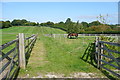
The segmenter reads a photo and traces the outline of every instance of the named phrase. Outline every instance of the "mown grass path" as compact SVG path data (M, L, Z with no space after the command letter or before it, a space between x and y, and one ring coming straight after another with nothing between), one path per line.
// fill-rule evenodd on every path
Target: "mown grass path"
M105 77L101 72L90 64L82 60L81 58L85 53L86 50L89 45L90 42L91 44L94 40L94 37L88 37L84 38L82 37L78 39L69 39L61 37L56 38L50 37L46 37L42 35L39 35L37 41L34 47L28 62L26 70L21 70L19 76L20 77L27 77L25 78L32 77L39 77L37 78L46 77L59 77L57 78L64 77L97 77L97 78L101 77ZM87 52L84 58L88 57L88 60L86 61L90 62L90 57Z

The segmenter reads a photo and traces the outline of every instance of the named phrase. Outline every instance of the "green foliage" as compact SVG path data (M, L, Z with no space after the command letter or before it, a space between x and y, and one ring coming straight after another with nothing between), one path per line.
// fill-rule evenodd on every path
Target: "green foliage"
M10 21L0 21L0 29L3 28L8 28L13 26L11 24Z
M96 26L93 26L88 28L88 30L92 31L101 32L108 31L112 31L111 27L106 25L100 25Z
M115 38L110 37L100 36L100 39L103 41L110 42L114 42L115 40Z
M67 19L65 23L66 25L71 23L72 22L70 18L67 18Z
M10 23L14 26L21 26L22 24L21 20L15 20L17 19L14 20Z
M47 24L47 26L54 27L54 23L49 21L45 24Z
M87 22L81 22L82 25L84 25L82 26L86 28L90 26L89 25Z
M74 23L72 22L70 18L68 18L65 23L65 26L67 30L67 33L74 33L74 26L73 28Z
M29 26L31 27L25 26L19 26L21 27L14 26L16 27L4 28L6 29L1 29L3 35L2 36L2 43L0 43L0 45L1 45L10 41L14 39L16 39L16 35L18 35L18 33L25 33L29 34L29 36L33 34L41 33L42 34L52 34L50 33L55 34L61 34L59 33L63 34L67 33L66 32L62 30L58 29L50 28L43 26L39 27ZM13 34L6 34L8 33L15 33ZM5 34L4 35L4 33L5 33Z
M74 27L74 33L79 33L80 31L80 27L79 22L78 20Z
M24 19L20 20L19 19L17 20L15 19L10 23L14 26L38 26L40 24L38 23L36 24L35 22L31 22Z
M65 23L61 21L62 22L55 23L54 26L55 27L61 28L66 30L65 25Z
M65 25L67 29L67 33L81 33L79 32L84 31L83 27L80 23L79 25L79 21L76 22L78 23L72 22L70 18L68 18L65 23Z
M102 24L98 21L92 21L94 22L89 23L89 27L93 26L97 26Z
M100 38L102 41L109 42L113 42L117 43L116 40L116 38L110 37L100 36ZM120 51L118 46L114 46L109 44L104 44L109 50ZM116 57L114 58L120 57L120 55L116 53L110 52L112 55L112 56ZM111 59L104 57L103 58L104 60L108 62L109 61L111 61ZM105 49L103 53L104 54L110 56L111 56ZM108 67L111 68L113 67Z
M106 22L105 20L107 19L103 17L105 16L100 15L98 18L100 18L100 21L102 22L96 21L94 21L90 23L84 22L79 23L79 21L75 22L74 22L69 18L68 17L66 21L65 22L65 23L61 21L62 22L55 23L50 21L43 23L39 24L37 21L37 23L28 21L24 19L20 20L21 19L14 19L12 22L8 21L0 21L0 26L1 26L0 28L8 28L12 26L40 26L38 27L43 26L49 27L56 28L66 31L68 33L97 33L95 34L99 33L97 34L101 33L114 34L119 34L120 32L120 28L118 24L114 25L102 24Z
M46 37L41 35L37 37L39 38L38 39L37 42L34 47L36 47L32 50L35 51L31 53L34 55L31 55L29 61L29 65L28 63L26 70L28 71L22 70L21 69L19 76L23 76L27 74L28 74L31 76L29 77L38 76L39 72L41 75L41 76L45 75L49 73L58 74L63 74L63 78L65 73L66 76L70 76L70 74L80 72L91 73L95 73L95 76L98 76L97 74L99 73L99 77L103 74L97 69L91 65L87 63L81 59L80 58L84 53L84 52L88 46L89 43L93 42L94 38L95 37L89 37L81 38L74 40L76 39L71 40L63 37L54 38L50 37ZM83 41L85 41L84 45L83 42ZM90 60L89 58L88 56L88 60ZM41 51L41 52L38 51L42 50ZM89 39L91 40L88 40ZM40 48L41 47L43 48Z
M23 19L21 21L22 26L24 26L24 24L28 22L27 20Z
M53 27L54 27L54 23L49 21L45 23L41 23L40 25L42 26Z

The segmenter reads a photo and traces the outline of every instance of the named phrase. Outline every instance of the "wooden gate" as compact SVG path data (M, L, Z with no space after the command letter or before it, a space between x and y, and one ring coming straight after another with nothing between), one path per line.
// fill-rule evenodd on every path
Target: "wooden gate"
M31 35L30 37L24 38L24 34L23 33L19 33L19 36L16 37L18 38L14 40L4 44L0 46L0 64L1 62L0 67L0 80L11 80L17 76L17 72L20 68L24 68L25 70L26 63L26 59L27 61L26 56L26 54L31 53L28 51L32 51L30 50L32 49L35 42L37 38L37 35ZM27 39L29 41L31 41L26 43Z
M98 63L97 61L97 67L102 70L103 69L104 69L109 72L118 77L119 79L120 77L120 44L118 43L107 42L103 41L99 41L99 39L97 36L96 41L96 54Z

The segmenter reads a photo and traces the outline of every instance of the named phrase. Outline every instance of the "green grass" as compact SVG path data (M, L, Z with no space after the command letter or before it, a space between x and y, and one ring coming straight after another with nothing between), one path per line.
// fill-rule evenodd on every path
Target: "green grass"
M29 59L28 62L27 66L25 70L21 69L19 75L19 77L24 77L28 74L30 75L29 77L37 76L40 74L44 75L45 74L52 72L58 74L65 74L65 76L70 76L71 73L83 72L88 73L95 73L95 76L102 77L100 76L104 76L100 71L90 64L82 60L81 58L85 53L86 50L89 45L89 43L93 43L95 38L93 37L81 37L77 39L69 39L62 37L57 37L55 38L51 37L47 37L42 34L62 34L67 33L61 30L52 28L44 27L10 27L12 28L3 29L2 32L3 33L2 38L2 43L5 43L16 38L16 35L19 33L24 33L28 34L25 36L28 36L32 34L37 34L38 32L38 37L36 42ZM89 56L87 61L90 61L90 57ZM16 33L14 34L5 34L7 33Z
M85 51L88 46L88 44L93 42L94 41L94 37L88 38L90 37L84 37L86 38L81 37L77 39L69 39L60 37L58 38L47 37L41 36L42 37L38 37L37 43L36 43L30 58L26 70L21 70L19 76L24 76L28 74L31 75L28 77L38 76L38 74L44 74L52 72L58 74L65 74L66 76L70 76L71 73L83 72L88 73L95 73L97 77L98 76L100 77L104 75L97 69L90 64L82 60L81 58L83 55ZM43 51L41 50L37 50L39 49L43 49ZM44 49L42 48L40 47L44 47ZM89 56L89 58L88 61L90 58Z
M0 41L2 37L2 43L0 45L10 41L14 39L16 39L16 35L18 35L18 33L25 33L26 35L24 36L30 36L30 35L39 33L39 35L44 34L53 34L51 33L56 34L61 33L62 34L67 33L63 31L58 29L55 29L47 27L31 27L23 26L25 27L21 26L22 27L18 26L20 27L14 27L16 26L4 29L1 29L0 32L3 34L0 34L0 38L1 36Z

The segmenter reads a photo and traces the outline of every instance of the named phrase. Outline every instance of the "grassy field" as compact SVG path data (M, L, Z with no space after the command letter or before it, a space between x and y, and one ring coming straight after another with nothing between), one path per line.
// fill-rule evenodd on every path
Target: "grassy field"
M32 34L37 34L38 32L38 37L36 42L29 59L28 62L27 66L25 70L21 69L19 75L19 77L27 77L25 78L32 77L49 77L46 75L51 75L53 74L58 76L59 77L105 77L98 69L93 66L94 65L94 61L90 58L92 57L91 55L93 51L94 48L93 43L95 38L93 37L80 37L77 39L69 39L62 37L58 37L56 38L44 36L43 34L62 34L67 33L61 30L52 28L44 27L10 27L12 28L4 29L2 31L3 35L2 36L2 43L5 43L16 38L16 35L19 33L24 33L28 34L25 36L28 36ZM81 76L80 73L84 74L85 73L91 73L90 75L86 76ZM15 33L13 34L7 34L9 33ZM73 75L76 74L77 76ZM92 47L92 48L89 47L93 46Z
M2 32L2 34L0 34L0 36L2 39L0 39L2 41L2 44L6 43L7 42L13 40L13 39L16 39L16 35L18 35L18 33L25 33L26 34L25 36L27 37L28 36L32 35L32 34L36 34L39 33L40 36L41 34L51 34L54 33L54 34L58 34L58 33L64 34L65 32L58 29L49 28L49 27L27 27L27 26L25 26L23 27L21 26L21 27L20 26L19 27L10 27L10 28L2 29L0 30L0 33ZM3 34L3 35L2 35Z

